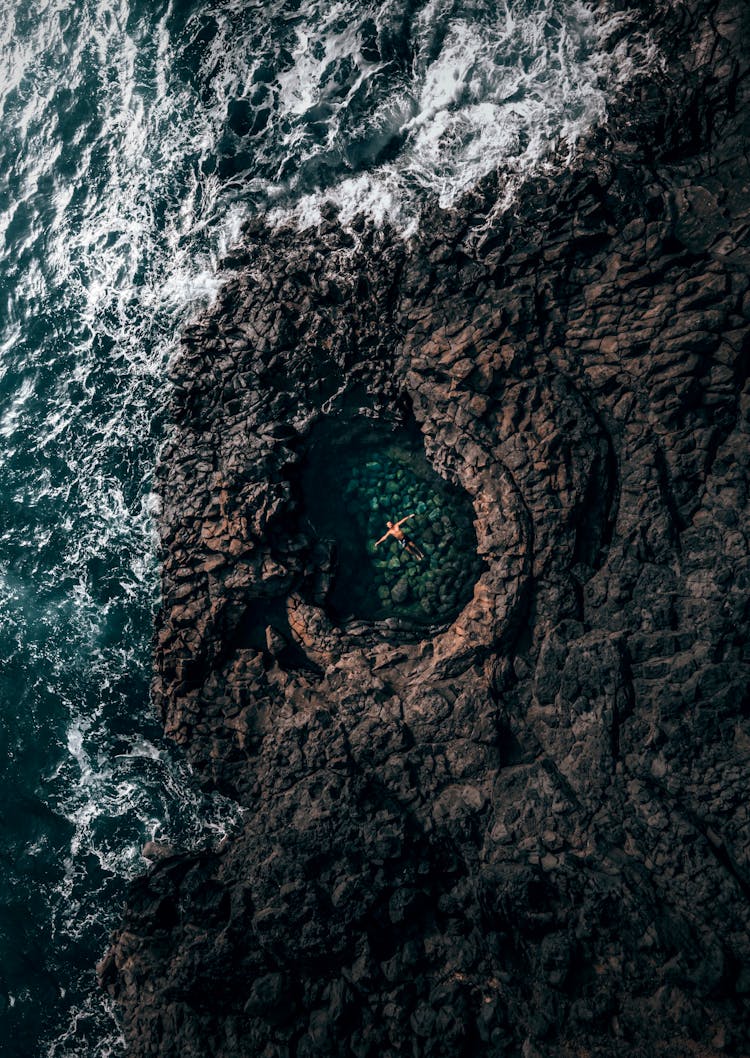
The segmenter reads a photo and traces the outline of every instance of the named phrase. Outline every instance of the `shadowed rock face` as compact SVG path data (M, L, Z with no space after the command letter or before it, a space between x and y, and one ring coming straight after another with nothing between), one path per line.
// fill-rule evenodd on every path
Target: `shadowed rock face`
M164 604L157 628L155 698L168 733L182 745L201 777L247 805L245 828L217 850L165 858L132 889L124 925L100 970L120 1009L131 1056L287 1057L740 1055L750 1050L750 884L748 634L748 459L750 331L750 169L747 158L749 16L743 4L693 3L659 8L652 21L670 57L665 72L636 83L571 171L528 185L512 213L494 217L492 180L448 214L435 213L408 247L386 231L343 232L333 218L313 234L252 231L214 310L187 331L175 371L174 431L161 463ZM352 409L389 424L414 414L433 468L472 499L480 564L472 598L450 625L406 630L395 620L334 622L327 607L332 560L307 523L299 474L320 421Z

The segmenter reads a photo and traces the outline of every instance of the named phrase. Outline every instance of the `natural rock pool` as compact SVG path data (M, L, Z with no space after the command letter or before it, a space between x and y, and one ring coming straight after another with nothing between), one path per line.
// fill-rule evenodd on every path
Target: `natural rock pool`
M402 428L397 431L370 423L351 434L346 425L330 421L316 427L303 472L304 511L318 539L334 545L334 576L326 607L335 619L381 620L394 617L421 624L445 623L457 615L473 594L473 588L485 565L478 555L472 503L468 495L439 476L426 459L419 430ZM414 515L401 528L415 547L404 547L391 536L376 547L388 526L409 515Z

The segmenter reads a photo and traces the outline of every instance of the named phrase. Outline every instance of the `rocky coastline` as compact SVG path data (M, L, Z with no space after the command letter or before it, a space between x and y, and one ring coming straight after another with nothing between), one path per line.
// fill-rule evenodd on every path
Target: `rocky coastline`
M411 241L364 221L344 230L333 211L312 233L252 226L227 265L234 270L211 310L186 330L173 371L172 428L159 468L163 600L156 631L154 697L168 735L181 745L201 780L245 806L244 827L215 850L161 855L131 890L123 923L98 971L116 1002L131 1058L427 1058L750 1055L750 551L747 516L750 457L750 9L738 0L662 1L642 11L665 56L663 67L635 78L565 172L542 173L525 184L510 211L497 211L503 178L494 174L450 211L434 210ZM302 482L323 423L345 437L411 424L432 469L473 506L477 578L457 616L418 624L396 606L392 617L331 611L338 548L311 525Z

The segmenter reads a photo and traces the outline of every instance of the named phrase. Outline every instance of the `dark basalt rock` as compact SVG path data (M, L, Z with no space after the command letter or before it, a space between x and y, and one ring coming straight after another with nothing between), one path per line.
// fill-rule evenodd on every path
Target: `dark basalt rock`
M362 1056L701 1056L750 1052L750 698L748 694L748 510L750 317L749 12L744 2L691 2L643 7L668 59L663 70L636 81L568 173L536 177L509 214L493 215L498 180L490 178L451 212L435 211L409 246L387 231L343 232L333 216L315 233L251 230L214 309L187 330L174 372L174 431L161 459L163 602L157 631L154 697L165 724L205 781L246 805L244 828L215 851L163 855L131 891L124 924L99 972L116 1001L132 1058ZM333 574L331 551L307 529L296 477L317 421L353 407L379 422L416 417L432 467L472 499L481 566L473 595L452 624L407 635L396 620L334 621L326 607Z

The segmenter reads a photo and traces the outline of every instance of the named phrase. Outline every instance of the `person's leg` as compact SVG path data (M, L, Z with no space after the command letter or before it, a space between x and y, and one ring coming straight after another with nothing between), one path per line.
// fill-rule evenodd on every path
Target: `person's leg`
M409 553L415 557L420 561L423 557L423 556L420 550L414 542L410 539L408 539L405 545Z

